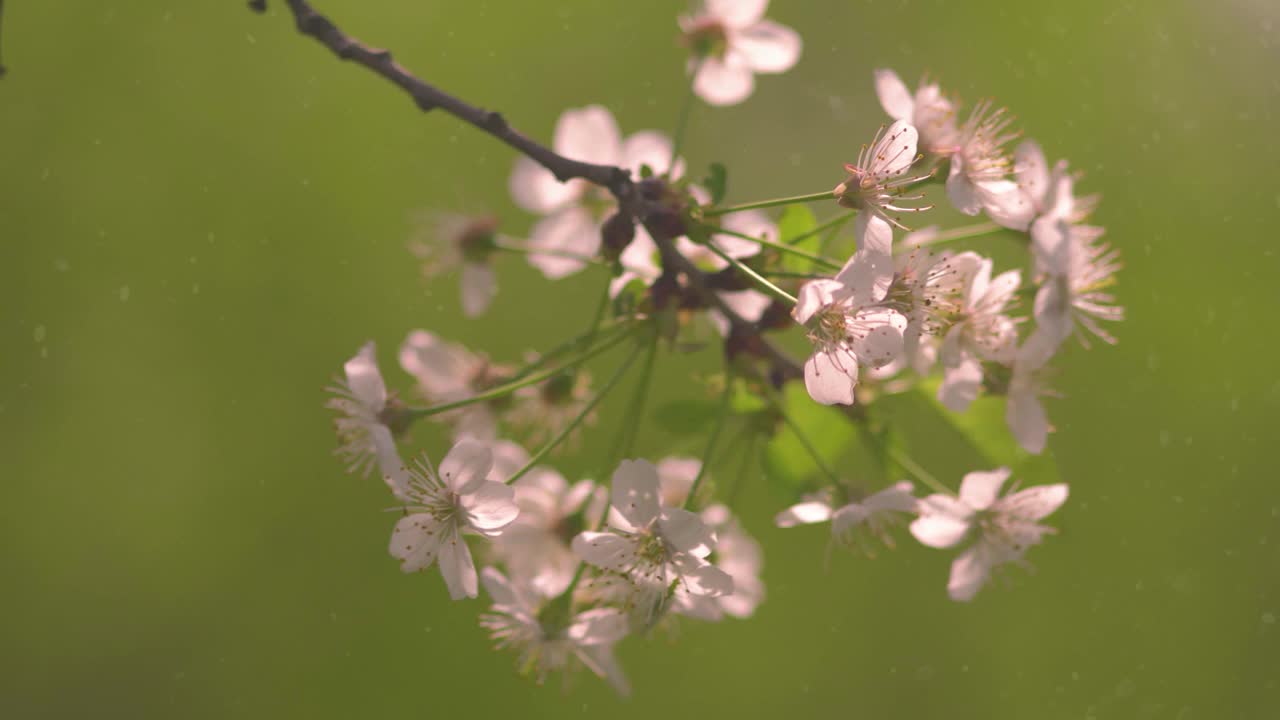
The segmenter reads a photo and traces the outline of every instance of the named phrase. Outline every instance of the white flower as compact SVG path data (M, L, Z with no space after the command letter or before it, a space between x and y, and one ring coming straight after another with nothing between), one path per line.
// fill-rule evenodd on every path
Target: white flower
M399 465L392 431L389 427L388 394L376 362L375 344L371 341L362 346L356 355L344 364L344 377L328 388L335 396L327 401L326 406L341 413L334 421L340 444L335 453L343 459L347 466L347 471L366 477L375 465L382 465L384 474L389 466Z
M440 404L466 399L496 383L502 375L485 357L475 354L458 344L448 342L425 330L411 331L400 347L399 358L402 368L417 380L421 395L429 402ZM482 441L496 440L496 419L490 405L482 401L431 417L453 424L455 438L468 435Z
M959 131L955 122L955 105L943 96L938 85L922 81L914 95L905 85L896 73L888 69L876 69L875 74L876 91L883 108L892 119L905 121L917 129L923 151L933 154L946 154L954 151Z
M831 520L832 539L847 547L858 547L868 554L872 553L871 538L891 548L895 545L889 531L901 522L903 515L915 513L917 503L911 482L902 481L857 501L848 503L837 509L833 508L830 492L806 496L802 502L787 509L775 517L775 524L782 528Z
M919 502L920 517L911 524L911 532L922 544L937 548L952 548L973 532L976 540L952 563L948 592L955 601L971 600L989 577L993 567L1004 563L1020 561L1027 548L1040 542L1043 536L1056 531L1037 522L1058 509L1068 497L1068 485L1060 484L1032 487L998 498L999 490L1011 473L1006 467L986 472L971 472L964 477L958 497L940 494L930 495Z
M479 316L487 309L497 289L495 275L488 262L497 236L498 219L493 216L470 217L446 213L430 214L430 240L415 240L409 243L410 250L422 261L422 272L428 279L461 268L460 280L461 302L464 314L469 317Z
M976 106L958 136L956 150L950 154L950 173L946 184L947 194L956 209L968 215L976 215L984 210L992 220L1005 227L1022 231L1027 230L1035 213L1034 207L1016 183L1008 177L1013 164L1004 147L1016 137L1017 133L1007 131L1012 121L1003 108L995 109L989 101L983 101Z
M927 375L936 360L938 349L938 334L959 315L963 308L962 301L968 284L982 259L973 251L955 254L945 251L936 251L922 245L937 231L935 226L908 234L901 245L912 249L906 254L895 256L896 272L885 302L907 316L909 323L904 336L904 353L916 374Z
M515 501L521 513L494 543L495 550L507 564L514 579L549 597L559 596L569 586L579 563L569 544L584 527L594 526L604 509L604 491L588 479L570 485L558 472L548 468L535 468L515 482Z
M1053 394L1047 383L1047 370L1045 366L1052 353L1054 346L1043 341L1043 332L1037 331L1019 349L1014 361L1007 394L1006 423L1021 447L1029 453L1040 454L1045 447L1050 425L1040 397Z
M977 395L983 380L982 360L1006 365L1011 364L1016 352L1017 332L1015 322L1004 314L1014 297L1021 280L1020 271L1010 270L991 280L992 261L982 258L967 278L965 292L955 321L944 338L940 354L944 369L944 380L938 391L938 400L955 412L963 412Z
M1096 195L1074 197L1074 183L1078 176L1069 172L1066 160L1060 160L1050 171L1042 149L1034 140L1024 140L1015 150L1015 170L1017 184L1031 204L1036 219L1031 226L1033 246L1039 261L1044 251L1041 245L1049 246L1055 244L1048 238L1037 240L1038 235L1053 231L1053 226L1057 220L1066 220L1071 223L1081 223L1096 207L1098 200Z
M494 603L491 611L481 617L481 625L490 632L499 649L513 649L519 654L518 667L534 674L540 684L552 672L571 671L576 661L607 681L622 695L629 695L629 685L613 654L613 645L626 635L628 628L626 616L616 608L597 608L571 613L566 605L562 613L548 612L547 602L538 596L536 590L511 582L496 569L489 567L482 571L481 578Z
M694 73L693 88L697 95L711 105L732 105L744 101L754 90L754 73L781 73L790 69L798 61L802 46L801 38L793 29L763 18L769 0L704 0L701 13L691 16L680 16L679 23L692 54L688 64L690 72Z
M487 479L494 461L491 451L482 444L470 439L463 439L446 455L437 472L424 454L413 468L404 469L393 487L408 514L397 523L392 533L389 549L391 555L401 560L401 569L405 572L421 571L437 563L453 600L477 596L477 577L471 553L461 533L469 532L488 537L498 536L517 516L518 509L514 501L514 490L505 484Z
M840 205L860 210L857 221L865 226L868 222L884 221L900 228L907 229L895 218L885 211L914 213L929 210L933 206L911 207L900 205L901 201L921 200L924 195L904 195L909 186L929 179L933 173L911 176L906 173L918 159L917 150L918 133L916 129L904 120L897 120L886 130L881 126L871 145L862 147L856 164L845 164L849 177L832 191Z
M760 576L763 563L763 556L759 543L746 533L725 505L713 504L704 509L699 516L717 535L716 549L707 559L733 579L733 593L719 596L694 595L680 588L675 593L673 612L710 621L719 621L724 614L740 619L750 617L764 599L765 589Z
M578 272L586 264L574 257L593 258L600 249L602 222L616 207L615 199L606 190L580 179L559 183L550 171L523 155L516 162L510 180L510 189L515 202L528 211L544 216L530 231L529 246L535 250L546 250L554 254L531 254L530 262L552 280ZM684 163L679 160L670 168L671 143L663 134L652 131L642 131L623 139L612 114L604 107L593 105L583 108L566 110L560 117L555 130L554 149L559 154L572 159L622 167L637 173L646 164L658 176L670 170L673 178L680 175Z
M885 298L893 278L893 260L891 252L891 227L886 223L870 223L863 227L864 233L859 239L859 249L835 278L809 281L800 288L797 303L792 313L795 320L809 328L809 339L814 344L813 352L804 367L806 387L814 401L825 404L853 404L859 363L878 368L891 362L902 352L907 318L895 309L876 305Z
M611 532L583 532L574 539L572 546L576 554L591 565L628 577L636 592L635 603L646 623L655 621L670 588L674 583L693 595L722 596L733 592L733 578L706 560L716 544L715 535L695 513L676 507L664 507L659 500L659 479L657 469L653 464L642 460L625 460L612 477L611 501L618 514L611 517Z

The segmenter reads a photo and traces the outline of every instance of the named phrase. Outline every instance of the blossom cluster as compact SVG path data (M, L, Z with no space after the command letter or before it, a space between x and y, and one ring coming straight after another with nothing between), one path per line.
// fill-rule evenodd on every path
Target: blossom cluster
M778 528L829 522L833 544L868 554L896 547L903 531L928 548L958 548L945 589L954 601L969 601L1006 565L1025 565L1025 553L1055 530L1041 523L1069 497L1066 482L1021 486L1020 460L1045 453L1052 428L1042 398L1053 395L1051 362L1072 344L1115 343L1107 324L1124 318L1110 290L1121 264L1091 219L1099 198L1075 194L1080 177L1063 161L1050 165L1038 143L1020 137L1011 114L987 100L968 109L932 81L910 90L891 69L874 71L875 88L888 119L829 192L726 206L724 167L695 183L674 139L651 129L624 135L612 113L598 104L567 110L556 124L553 150L566 158L622 168L636 180L641 210L582 178L560 183L546 167L525 156L516 161L508 183L514 204L537 217L524 241L498 232L498 218L443 216L434 238L412 244L429 276L459 269L464 314L482 315L496 292L495 257L517 252L550 281L598 268L608 281L585 333L523 362L502 363L425 330L410 331L398 350L399 365L414 382L403 398L387 389L371 341L346 363L328 404L337 413L338 453L355 474L378 470L402 513L392 529L388 551L406 573L438 568L451 599L478 598L482 586L491 604L479 622L537 680L583 666L625 694L630 687L614 652L619 642L682 621L750 617L765 597L762 548L734 513L732 487L761 472L749 449L791 432L818 471L793 488L795 501L772 518ZM871 440L888 421L878 410L883 399L927 387L941 412L963 414L980 399L1003 403L1005 426L1018 454L967 472L953 491L892 446L877 478L857 475L814 449L783 399L792 381L817 405L843 408L854 431ZM783 73L798 61L802 42L795 31L765 18L767 0L709 0L679 20L693 93L713 106L743 102L753 91L756 73ZM700 458L669 456L655 462L631 457L655 353L703 348L709 339L723 349L726 371L708 384L722 394ZM566 479L547 459L586 432L599 405L642 354L648 361L604 472L608 479ZM445 423L453 443L437 467L426 453L401 455L411 427L424 418ZM982 235L1000 236L1025 252L1026 266L997 271L994 259L949 244ZM977 225L910 230L907 221L931 210L934 185L959 215L986 217ZM801 227L766 210L824 201L840 215ZM586 364L612 350L631 352L604 383L594 380ZM718 444L728 425L746 463L735 473L725 468ZM853 241L844 263L826 256ZM805 348L806 359L790 361L789 348Z

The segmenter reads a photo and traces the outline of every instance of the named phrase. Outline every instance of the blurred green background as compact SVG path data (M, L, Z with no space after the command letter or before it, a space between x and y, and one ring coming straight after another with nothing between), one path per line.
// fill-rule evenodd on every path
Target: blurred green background
M906 546L871 561L838 553L825 565L826 528L775 531L769 520L786 500L752 477L739 503L747 527L765 543L769 598L751 621L683 625L678 639L628 640L620 651L636 691L624 702L588 675L568 694L517 677L512 656L493 652L475 618L483 603L450 603L437 575L403 577L386 551L389 500L379 483L345 476L335 458L323 387L362 341L376 339L391 384L407 388L393 351L410 328L425 327L508 360L571 335L583 326L601 279L588 274L550 285L518 258L502 258L498 300L482 320L462 320L452 279L427 286L405 247L417 210L497 211L517 236L529 226L506 194L512 152L441 114L422 116L395 90L298 35L279 1L261 18L237 2L137 2L5 3L0 111L0 451L4 493L0 506L0 715L7 717L546 717L812 716L887 718L1272 718L1280 697L1280 503L1271 436L1280 418L1280 382L1275 373L1280 151L1280 6L1266 1L1012 4L1001 2L775 2L770 15L803 33L806 53L790 75L763 78L746 105L694 111L686 155L697 169L716 159L731 164L731 200L826 189L882 120L870 70L891 65L911 84L927 70L969 101L991 95L1010 107L1052 158L1067 157L1105 199L1096 217L1125 256L1119 293L1128 313L1117 347L1071 352L1063 362L1053 444L1073 497L1053 521L1063 532L1029 554L1038 570L986 589L972 605L950 603L944 590L950 554ZM671 128L685 87L674 19L683 2L499 2L318 0L320 10L421 74L547 139L561 109L602 102L618 115L624 131ZM582 450L557 462L570 477L599 464L623 403L613 402ZM689 392L690 367L716 368L714 352L686 360L660 359L656 401ZM919 458L952 484L973 462L945 446ZM650 424L639 439L644 455L660 456L674 439ZM444 440L429 427L416 440L438 457Z

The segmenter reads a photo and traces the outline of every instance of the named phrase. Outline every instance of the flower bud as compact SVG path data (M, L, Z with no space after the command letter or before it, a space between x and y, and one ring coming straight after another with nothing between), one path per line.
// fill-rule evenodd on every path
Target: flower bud
M630 214L619 211L610 216L604 223L602 229L602 252L605 258L610 261L615 261L619 259L622 253L635 237L635 227L634 220Z

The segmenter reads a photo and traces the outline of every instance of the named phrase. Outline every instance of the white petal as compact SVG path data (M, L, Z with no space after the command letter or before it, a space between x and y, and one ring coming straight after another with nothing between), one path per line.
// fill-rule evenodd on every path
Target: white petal
M1021 280L1021 272L1017 270L1009 270L995 277L987 287L983 298L985 307L994 312L1003 312L1018 290Z
M631 171L635 177L639 177L641 166L646 165L658 176L666 174L670 166L672 146L670 139L661 132L649 130L637 132L627 137L623 142L621 166ZM672 179L679 178L683 173L683 161L677 158L675 172L672 173Z
M497 482L503 482L528 462L530 456L524 448L515 442L506 439L487 443L492 453L492 467L487 479ZM531 472L528 477L543 473L559 474L551 470L543 468L538 468Z
M438 554L437 563L452 600L458 600L464 597L475 598L478 594L477 575L472 556L466 542L455 533L452 538L446 538L441 544Z
M806 388L813 400L825 405L840 404L851 405L854 401L854 388L856 384L858 371L856 357L850 352L846 350L838 354L819 351L814 353L805 363L804 370Z
M618 694L625 697L630 695L630 686L628 681L613 653L612 647L605 645L578 648L576 651L579 658L591 671L601 678L606 679Z
M485 567L480 574L480 580L493 601L497 605L513 606L518 602L518 598L512 586L505 576L494 567Z
M698 458L675 457L667 457L659 461L656 465L660 481L660 498L663 505L678 507L684 503L688 493L701 468L701 462Z
M617 572L625 572L635 565L637 546L634 540L616 534L595 532L581 532L572 540L573 552L584 561L600 568Z
M772 303L770 297L756 290L742 290L740 291L722 291L717 294L731 310L744 319L753 322L760 320L764 312Z
M572 159L607 165L617 165L621 158L621 134L613 116L604 106L592 105L578 109L569 109L562 113L555 130L554 147L558 153Z
M1001 487L1009 477L1011 472L1008 468L1001 467L990 471L976 471L968 473L963 478L959 493L960 499L967 505L975 510L983 510L989 508L995 501Z
M1049 428L1046 413L1036 392L1016 392L1010 391L1006 407L1006 421L1010 430L1021 447L1028 452L1035 454L1041 453L1045 447Z
M1069 492L1067 484L1058 484L1027 488L1001 499L997 504L1000 511L1024 520L1034 521L1039 520L1051 514L1061 507L1068 497Z
M966 215L977 215L982 209L982 204L977 191L974 185L963 172L962 161L958 155L952 155L950 162L951 166L949 176L946 183L947 196L955 208Z
M731 36L730 42L742 55L748 64L755 72L768 73L779 73L787 71L795 65L801 53L802 45L801 37L794 29L768 20L764 20L749 26Z
M400 519L393 530L389 546L389 553L401 561L402 572L415 572L427 568L434 562L444 534L444 528L430 514L411 514Z
M706 102L712 105L723 106L737 104L749 97L754 88L753 71L742 60L735 60L733 55L729 55L723 60L713 57L704 59L698 69L693 84L694 92Z
M716 597L730 595L734 592L733 578L726 572L702 559L690 554L681 553L674 556L672 560L684 581L685 588L693 595Z
M883 109L891 118L911 121L913 116L914 104L913 95L893 70L887 69L876 69L875 74L876 91Z
M983 374L981 363L972 357L964 356L957 366L944 366L944 378L937 392L938 401L951 411L959 413L965 412L978 395L982 386Z
M467 494L478 488L480 483L484 482L492 466L492 453L486 445L469 438L464 438L453 446L440 465L439 472L441 478L449 489L458 494Z
M800 287L797 297L797 303L792 312L793 318L801 324L807 323L812 317L816 313L824 307L833 303L836 295L844 291L844 285L836 280L821 279L807 282Z
M349 389L356 400L375 413L379 412L384 408L387 394L384 382L377 367L375 343L371 341L361 347L358 353L344 364L344 371Z
M515 489L503 483L485 480L472 492L462 496L460 502L466 511L471 528L485 535L493 535L514 521L519 511L515 501Z
M980 542L962 552L952 563L947 587L950 597L955 601L966 602L972 599L986 582L991 570L990 560L984 543Z
M577 206L567 208L536 223L531 230L529 244L534 250L543 249L570 253L584 257L594 257L600 248L600 229L586 209ZM541 270L548 279L555 280L577 272L585 267L585 262L573 258L554 255L535 254L529 256L530 264Z
M680 508L663 508L659 522L662 537L676 550L689 553L698 557L705 557L710 554L716 543L715 535L697 514Z
M717 19L724 24L730 27L744 27L753 23L763 17L768 4L769 0L705 0L704 5L706 14Z
M919 137L916 128L904 120L897 120L886 129L872 149L872 154L867 170L878 179L900 175L910 168L916 158Z
M814 501L807 501L792 506L775 516L775 525L780 528L794 527L803 524L812 524L827 521L832 517L832 509L830 505L824 502Z
M658 517L660 511L659 492L660 485L657 469L653 464L645 460L623 460L612 476L611 502L613 506L627 521L633 528L645 528Z
M885 219L871 212L860 212L855 220L855 234L859 248L837 275L836 279L847 287L853 305L858 306L880 302L885 296L892 282L895 270L892 252L892 228Z
M1017 182L1038 209L1045 207L1047 195L1049 190L1049 170L1045 156L1040 146L1033 140L1028 139L1019 144L1014 153Z
M571 641L581 646L610 645L622 639L628 633L628 623L625 615L616 608L597 608L577 614L567 630L567 635Z
M516 204L528 211L538 214L548 214L566 205L580 197L585 186L579 182L560 183L551 172L530 158L522 156L516 160L509 182L509 189Z
M410 333L400 347L399 358L402 368L416 379L428 394L435 397L454 395L470 394L470 380L478 365L478 360L461 346L447 342L428 332L416 329Z
M855 325L859 330L851 342L853 351L861 363L876 368L882 367L894 361L902 354L904 345L904 334L908 325L908 319L896 310L881 308L867 308L854 313Z
M461 285L461 302L464 315L468 317L477 317L485 312L496 293L496 283L494 271L487 264L469 263L463 263L460 281Z
M1020 187L1012 181L1007 180L983 181L978 186L982 204L989 217L1001 226L1020 231L1027 231L1035 215L1036 207L1034 200Z

